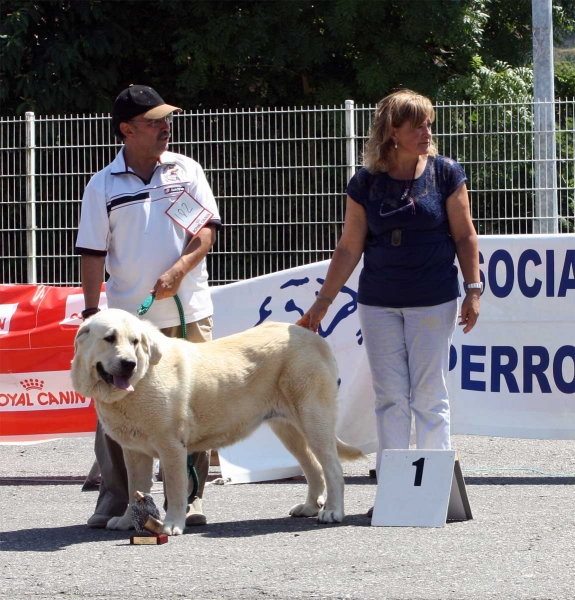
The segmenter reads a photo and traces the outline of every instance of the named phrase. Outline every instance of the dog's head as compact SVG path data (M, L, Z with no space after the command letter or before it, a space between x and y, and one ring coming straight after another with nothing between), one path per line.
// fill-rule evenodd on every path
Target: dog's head
M75 343L75 355L72 362L71 377L73 385L77 392L87 397L106 402L114 402L128 394L146 374L150 365L157 364L161 358L161 333L150 323L143 321L125 311L117 309L109 309L98 313L83 323L76 334Z

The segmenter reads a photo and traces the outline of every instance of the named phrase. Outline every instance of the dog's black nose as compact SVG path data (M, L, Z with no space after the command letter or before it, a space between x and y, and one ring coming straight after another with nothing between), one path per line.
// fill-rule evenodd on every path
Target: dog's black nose
M136 362L132 360L121 359L120 364L122 370L122 373L128 375L132 373L135 370L136 366Z

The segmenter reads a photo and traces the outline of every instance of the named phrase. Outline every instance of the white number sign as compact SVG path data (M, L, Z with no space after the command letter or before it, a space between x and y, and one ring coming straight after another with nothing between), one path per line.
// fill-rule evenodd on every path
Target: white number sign
M451 450L387 450L382 455L372 521L373 526L402 526L443 527L447 520L466 520L472 518L464 482L456 452Z
M194 237L211 218L214 215L204 207L194 198L187 192L183 192L170 206L165 213L178 224L189 232Z

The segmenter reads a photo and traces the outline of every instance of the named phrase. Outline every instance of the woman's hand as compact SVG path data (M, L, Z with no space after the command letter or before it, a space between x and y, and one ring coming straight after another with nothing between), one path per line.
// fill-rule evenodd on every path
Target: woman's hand
M295 324L313 331L317 333L321 321L325 315L329 307L329 303L325 300L318 298L310 308Z
M475 291L469 291L464 298L461 309L461 313L459 316L460 320L459 325L464 326L463 333L465 334L472 330L476 323L480 313L480 290Z

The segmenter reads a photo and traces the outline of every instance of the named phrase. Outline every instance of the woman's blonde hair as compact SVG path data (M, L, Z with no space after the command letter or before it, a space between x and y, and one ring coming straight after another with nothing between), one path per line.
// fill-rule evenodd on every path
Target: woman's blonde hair
M372 173L388 171L393 161L394 144L392 137L394 127L399 127L407 121L414 127L418 127L427 119L434 121L435 112L430 99L411 90L404 89L395 92L383 98L377 105L369 132L369 138L365 146L363 157L363 165ZM432 141L429 151L429 155L434 155L438 152Z

